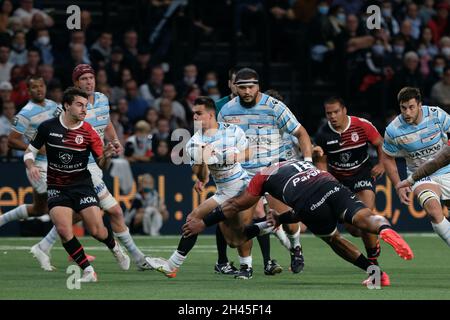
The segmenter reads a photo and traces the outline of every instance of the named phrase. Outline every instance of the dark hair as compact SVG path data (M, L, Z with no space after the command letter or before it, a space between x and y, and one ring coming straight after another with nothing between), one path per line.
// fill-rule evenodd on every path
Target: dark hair
M212 98L211 98L207 96L200 96L194 100L194 105L204 105L206 110L214 111L215 113L215 104Z
M238 70L239 69L237 69L233 67L234 68L230 68L228 71L228 79L231 80L233 75L236 75Z
M342 107L346 107L344 100L342 98L335 96L331 96L333 97L330 97L324 101L324 106L328 104L330 104L339 103Z
M44 85L45 83L45 82L43 78L43 76L39 75L32 75L27 78L26 83L27 87L29 88L31 84L31 81L41 80L44 81Z
M66 89L63 94L62 103L64 109L65 111L65 104L71 105L75 99L76 96L80 96L84 98L88 99L88 94L84 91L78 88L74 87L70 87Z
M406 102L412 99L414 99L418 102L421 102L422 100L421 94L419 89L418 88L410 87L403 87L399 92L397 96L398 103L400 104L404 102Z
M235 81L242 80L248 80L252 79L259 80L259 76L257 72L253 69L249 68L241 68L236 74L236 76Z
M270 90L265 91L265 94L270 96L282 102L284 101L284 97L277 91L273 89L268 89Z

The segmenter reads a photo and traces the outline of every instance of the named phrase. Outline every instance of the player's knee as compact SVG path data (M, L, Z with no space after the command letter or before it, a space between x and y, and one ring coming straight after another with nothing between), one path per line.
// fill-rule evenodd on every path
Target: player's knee
M123 212L120 206L113 196L109 193L107 194L109 195L102 199L100 199L100 207L104 210L108 212L110 214L115 214L115 213L119 214L123 214Z
M105 239L107 236L107 229L100 225L92 225L88 227L88 230L91 235L92 236L97 239Z
M418 194L417 198L422 208L426 209L428 212L428 210L432 210L441 209L440 202L440 197L432 190L427 189L422 191ZM432 201L433 199L437 201Z
M73 238L73 234L72 229L70 226L62 225L56 225L56 229L58 234L63 242L66 242L72 239Z

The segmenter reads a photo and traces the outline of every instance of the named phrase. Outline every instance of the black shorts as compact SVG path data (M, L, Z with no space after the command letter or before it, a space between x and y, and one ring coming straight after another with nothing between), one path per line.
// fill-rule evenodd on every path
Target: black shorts
M295 208L296 213L304 224L309 228L311 232L318 236L324 236L332 234L335 230L338 222L341 223L346 222L351 224L354 215L360 210L366 207L361 200L346 187L340 183L331 181L323 184L306 203L302 204Z
M356 175L346 178L342 178L338 179L343 185L349 188L352 192L357 193L363 190L372 190L375 194L375 179L371 175L371 167L367 167L360 170Z
M77 186L63 187L49 186L47 191L48 203L48 207L50 211L54 207L59 206L68 207L72 208L75 212L79 212L84 209L93 206L99 207L99 200L97 195L94 189L93 185L75 185Z

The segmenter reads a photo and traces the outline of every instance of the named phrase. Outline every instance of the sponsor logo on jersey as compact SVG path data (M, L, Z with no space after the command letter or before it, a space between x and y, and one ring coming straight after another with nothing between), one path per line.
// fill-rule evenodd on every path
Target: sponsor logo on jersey
M228 118L227 116L226 122L229 123L235 124L240 123L241 123L241 119L240 121L239 117L232 116L234 117L230 117Z
M426 156L431 155L437 152L441 149L441 145L437 144L439 145L435 145L429 148L424 149L413 152L410 152L409 155L412 159L414 159Z
M64 135L60 134L57 133L52 132L48 135L60 138L64 137L62 136Z
M339 142L338 140L330 140L332 141L327 141L326 145L327 144L328 145L335 144Z
M421 139L422 144L423 143L426 143L431 141L440 133L438 132L435 133L427 137Z
M73 155L65 152L59 152L59 157L64 164L66 164L70 163L73 157Z
M84 136L78 135L75 137L75 142L78 144L82 144L84 140L83 137Z
M96 198L92 196L88 196L88 197L81 198L80 201L80 205L85 204L95 203L97 202Z
M48 198L53 198L59 196L60 192L61 191L53 189L49 189L47 190Z
M351 153L349 152L344 152L346 153L341 153L340 155L340 159L343 163L347 163L349 160L351 156Z
M372 182L368 181L360 181L356 183L355 182L354 189L365 187L373 187Z
M351 139L353 142L357 142L359 140L359 136L357 132L353 132L351 135Z

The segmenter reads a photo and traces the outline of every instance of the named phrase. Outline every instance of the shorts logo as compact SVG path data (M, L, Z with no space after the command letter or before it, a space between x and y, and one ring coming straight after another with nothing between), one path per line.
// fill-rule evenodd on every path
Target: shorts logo
M345 152L347 153L341 153L340 155L340 159L343 163L347 163L349 160L351 156L351 153L349 152Z
M351 140L354 142L357 142L359 140L359 136L357 132L353 132L351 136Z
M48 198L53 198L59 196L60 192L59 190L52 189L48 189L47 192Z
M80 200L80 205L85 204L96 203L97 201L95 197L91 196L87 197L85 197L81 199Z
M78 135L75 137L75 142L78 144L82 144L84 140L83 137L84 136Z
M73 155L68 153L63 152L59 152L59 157L61 161L65 164L66 164L70 163L73 157Z
M360 181L356 183L355 182L354 189L365 187L373 187L372 182L368 181Z

